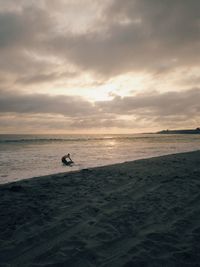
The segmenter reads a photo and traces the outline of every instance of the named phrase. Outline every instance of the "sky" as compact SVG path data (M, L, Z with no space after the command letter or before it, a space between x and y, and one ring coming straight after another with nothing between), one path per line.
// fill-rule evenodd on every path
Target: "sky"
M56 133L66 134L77 133L129 133L152 132L164 129L175 129L196 128L200 126L200 0L55 0L0 0L0 133Z

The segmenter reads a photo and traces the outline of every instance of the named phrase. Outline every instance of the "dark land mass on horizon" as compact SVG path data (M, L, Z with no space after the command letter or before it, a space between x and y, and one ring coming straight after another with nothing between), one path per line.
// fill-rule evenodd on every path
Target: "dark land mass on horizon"
M195 128L197 129L192 129L176 130L163 130L156 133L158 134L200 134L200 128Z

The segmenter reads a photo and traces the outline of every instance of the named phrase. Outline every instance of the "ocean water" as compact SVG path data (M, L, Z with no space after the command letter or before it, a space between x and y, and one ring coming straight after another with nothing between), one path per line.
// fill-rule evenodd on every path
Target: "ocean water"
M5 183L28 178L50 174L64 172L73 171L91 167L100 166L151 157L175 153L200 150L200 135L184 135L148 134L138 134L136 135L0 135L0 183ZM61 161L61 157L70 152L72 160L76 163L72 167L64 166Z

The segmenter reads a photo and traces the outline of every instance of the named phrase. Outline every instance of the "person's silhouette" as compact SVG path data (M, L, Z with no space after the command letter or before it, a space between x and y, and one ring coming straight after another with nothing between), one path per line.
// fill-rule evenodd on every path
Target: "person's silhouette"
M68 154L63 156L62 159L61 158L63 164L68 165L72 165L70 164L74 163L71 158L69 152ZM67 160L68 159L70 160Z

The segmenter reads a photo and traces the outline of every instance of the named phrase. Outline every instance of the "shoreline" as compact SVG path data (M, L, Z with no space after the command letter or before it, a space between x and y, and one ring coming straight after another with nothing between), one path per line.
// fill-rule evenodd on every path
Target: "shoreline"
M200 151L193 151L184 153L173 154L131 161L104 166L31 178L0 185L0 266L102 266L106 267L123 266L197 266L200 261L198 250L200 242Z
M1 186L18 183L29 180L36 179L41 179L50 177L50 178L62 176L69 173L77 173L81 172L85 170L92 170L102 168L106 168L112 166L117 166L122 164L131 163L131 164L135 162L140 161L151 159L155 159L164 157L173 156L181 154L186 154L200 151L200 150L194 150L190 151L182 152L166 154L160 156L156 156L146 157L144 158L127 161L116 163L106 165L90 167L88 168L79 169L79 170L66 171L55 173L48 174L39 176L35 176L31 177L23 178L19 180L4 182L5 183L0 183L0 189L1 187ZM68 167L66 166L66 168L70 168Z

